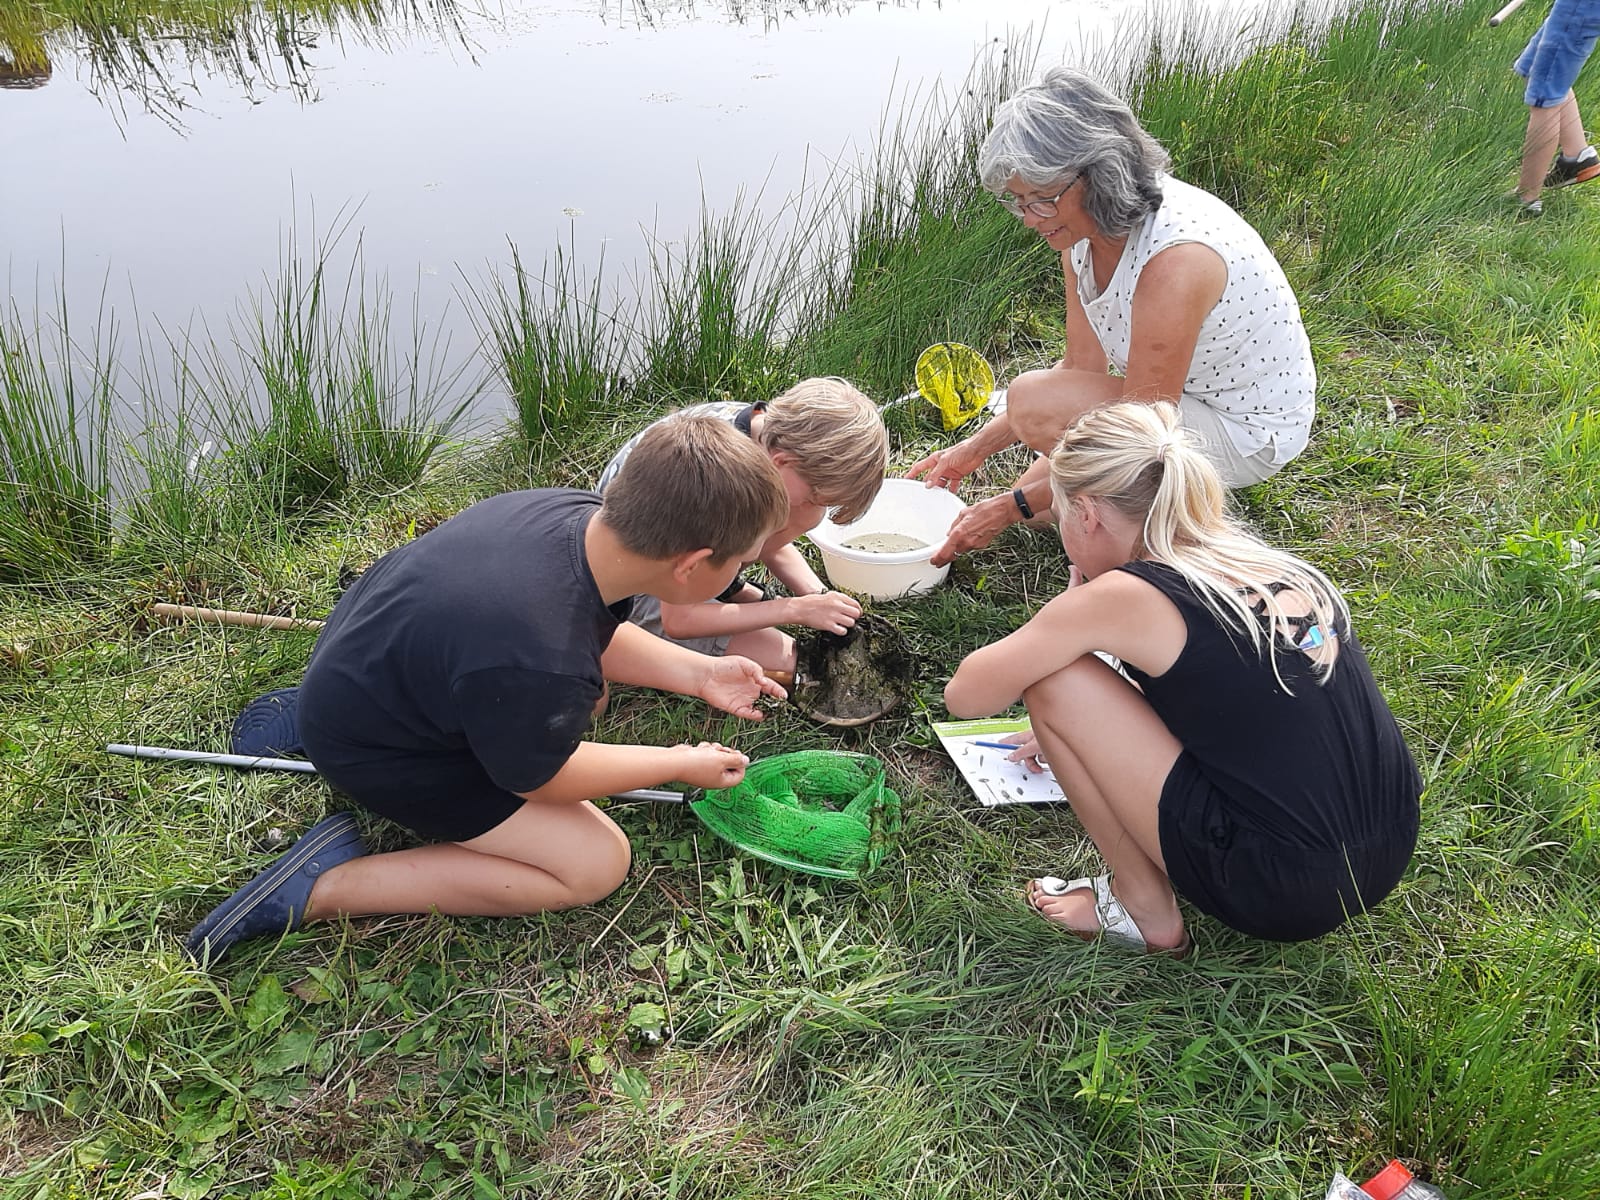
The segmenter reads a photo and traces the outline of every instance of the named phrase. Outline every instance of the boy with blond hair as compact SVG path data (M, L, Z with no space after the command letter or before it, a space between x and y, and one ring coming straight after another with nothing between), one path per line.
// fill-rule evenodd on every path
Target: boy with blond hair
M789 500L789 518L753 555L792 595L770 599L763 589L736 576L728 590L711 601L690 603L645 600L636 606L631 620L656 634L709 655L735 654L755 659L768 671L793 672L796 656L794 639L776 626L795 625L842 634L862 615L859 601L826 587L793 544L795 539L814 528L832 508L834 522L847 525L865 513L881 488L888 460L888 436L876 406L848 381L835 377L813 377L801 381L768 403L715 402L691 406L664 420L688 414L720 420L766 452L783 480ZM596 490L606 492L644 434L620 448L600 477Z
M406 826L433 844L368 856L348 812L327 819L215 910L190 935L186 948L200 961L215 960L241 939L283 933L309 921L348 915L435 912L483 916L519 915L594 903L618 887L630 866L630 843L592 799L673 780L702 788L727 788L742 779L747 757L718 743L665 747L605 744L584 739L591 720L604 708L607 680L694 695L737 716L760 721L757 698L786 694L750 658L712 658L654 637L627 620L637 595L689 606L719 594L786 522L789 502L778 469L762 449L715 417L680 417L652 426L604 497L567 488L514 492L486 499L376 562L339 601L319 639L298 698L298 736L321 775L367 810Z

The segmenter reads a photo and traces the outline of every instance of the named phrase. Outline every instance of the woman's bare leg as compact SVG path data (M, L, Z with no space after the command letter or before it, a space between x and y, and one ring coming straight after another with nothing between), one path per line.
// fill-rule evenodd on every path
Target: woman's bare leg
M1184 939L1183 924L1161 855L1158 825L1158 798L1182 747L1138 691L1097 657L1089 656L1031 686L1024 694L1034 733L1074 811L1114 875L1114 892L1152 947L1175 947ZM1075 930L1093 931L1098 925L1092 894L1079 890L1054 898L1035 891L1031 899L1043 914Z
M317 880L306 909L305 920L377 914L441 912L449 915L506 916L569 908L597 902L615 890L626 876L631 857L630 845L621 830L593 804L545 804L529 801L498 826L478 838L356 858L334 868Z
M1086 412L1122 399L1122 381L1105 374L1063 367L1053 367L1023 374L1012 380L1007 389L1007 414L1014 432L1032 449L1045 454L1052 452L1063 431Z

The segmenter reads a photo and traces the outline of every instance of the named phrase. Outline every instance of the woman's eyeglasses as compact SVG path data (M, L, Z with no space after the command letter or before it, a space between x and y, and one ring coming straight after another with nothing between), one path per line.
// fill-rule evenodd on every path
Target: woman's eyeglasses
M1072 177L1065 187L1052 198L1024 202L1009 194L1003 194L998 197L999 203L1008 211L1019 218L1028 213L1041 218L1048 218L1057 215L1060 201L1082 176L1081 171Z

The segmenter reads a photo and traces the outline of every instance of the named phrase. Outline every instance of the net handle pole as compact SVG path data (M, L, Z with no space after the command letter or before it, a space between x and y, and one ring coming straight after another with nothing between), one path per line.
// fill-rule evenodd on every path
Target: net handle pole
M183 761L248 769L261 769L316 774L318 770L313 763L305 760L194 751L173 748L112 743L105 746L108 753L128 757L172 761ZM682 803L687 797L682 793L666 789L637 789L616 794L611 798L626 802Z

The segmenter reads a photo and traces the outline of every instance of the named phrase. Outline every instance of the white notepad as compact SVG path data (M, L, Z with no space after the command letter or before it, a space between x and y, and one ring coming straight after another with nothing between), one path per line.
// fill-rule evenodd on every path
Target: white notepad
M1029 728L1026 717L961 721L932 722L932 728L980 803L987 807L1015 804L1061 803L1067 799L1050 769L1035 774L1022 764L1006 762L1007 751L976 745L980 741L998 741Z

